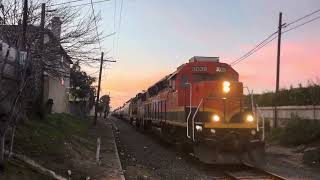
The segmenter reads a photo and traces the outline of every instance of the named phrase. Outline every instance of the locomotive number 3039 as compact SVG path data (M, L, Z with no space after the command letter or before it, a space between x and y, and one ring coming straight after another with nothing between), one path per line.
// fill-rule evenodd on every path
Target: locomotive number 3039
M192 67L192 72L207 72L208 71L207 67L203 66L194 66L196 67Z

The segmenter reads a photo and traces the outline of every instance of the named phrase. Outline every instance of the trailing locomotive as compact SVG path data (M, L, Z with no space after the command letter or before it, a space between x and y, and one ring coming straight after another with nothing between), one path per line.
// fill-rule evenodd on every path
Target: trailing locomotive
M228 64L219 62L219 57L197 57L190 58L189 62L178 67L176 71L160 80L144 92L140 93L130 100L122 107L116 110L114 113L131 121L135 121L136 126L145 129L149 129L154 126L160 129L162 134L174 141L192 144L195 156L205 163L218 164L231 164L245 162L259 164L264 161L264 143L261 139L258 124L253 112L249 109L245 107L243 99L243 85L239 80L239 74Z

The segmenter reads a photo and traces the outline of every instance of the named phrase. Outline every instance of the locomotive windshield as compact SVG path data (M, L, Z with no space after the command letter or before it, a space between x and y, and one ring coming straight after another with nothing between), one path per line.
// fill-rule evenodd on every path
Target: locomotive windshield
M226 76L225 73L217 73L213 74L207 73L195 73L193 74L192 75L192 81L195 82L207 81L222 80L227 80L236 81L236 78L234 77Z

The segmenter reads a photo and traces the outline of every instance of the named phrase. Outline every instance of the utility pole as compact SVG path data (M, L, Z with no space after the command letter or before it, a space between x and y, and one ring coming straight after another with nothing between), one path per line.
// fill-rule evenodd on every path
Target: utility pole
M40 36L39 51L40 55L39 59L39 63L41 75L41 81L40 88L41 86L40 93L40 102L43 103L44 99L44 69L43 62L45 58L44 57L44 49L43 51L44 43L44 32L45 18L46 4L44 3L42 3L41 10L41 14L40 31Z
M280 72L280 64L281 46L281 42L282 24L282 12L280 12L279 15L279 20L278 33L278 37L277 54L277 65L276 80L276 84L275 99L274 99L275 101L274 106L275 104L274 121L274 127L277 128L278 122L278 114L277 110L278 100L279 84Z
M24 0L23 13L23 22L22 27L23 25L22 31L22 35L21 48L24 50L26 50L26 35L27 27L28 11L28 0Z
M39 46L41 53L42 53L44 42L44 33L45 17L45 3L42 3L41 10L41 15L40 30L40 48Z
M95 104L95 112L94 121L94 125L98 124L97 123L97 113L99 102L100 94L101 78L102 72L103 62L103 58L104 54L102 51L101 56L100 66L99 79L98 83L97 98Z
M94 120L93 124L96 125L97 123L97 115L98 111L97 113L99 103L100 93L101 81L102 71L103 63L104 61L109 62L115 62L117 61L109 60L103 60L104 53L103 52L101 53L100 68L99 76L98 87L97 96L95 104L95 111Z

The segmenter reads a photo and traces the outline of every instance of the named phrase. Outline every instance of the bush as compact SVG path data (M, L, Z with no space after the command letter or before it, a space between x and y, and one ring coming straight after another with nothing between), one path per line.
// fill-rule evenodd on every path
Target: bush
M296 145L307 144L317 140L320 138L320 123L316 121L312 120L303 120L300 118L296 116L295 116L291 118L291 119L280 134L280 143L286 145Z
M283 129L281 128L272 128L274 129L270 129L270 131L265 131L267 132L271 132L266 136L266 140L269 142L274 142L279 140L279 138L280 140L283 134Z

